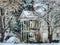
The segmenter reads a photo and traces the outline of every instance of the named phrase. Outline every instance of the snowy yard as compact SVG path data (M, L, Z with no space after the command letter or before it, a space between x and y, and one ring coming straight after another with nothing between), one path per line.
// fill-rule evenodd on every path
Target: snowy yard
M44 44L46 43L42 44L24 44L26 43L22 44L16 44L10 43L12 44L8 43L0 43L0 45L60 45L60 43L48 43Z

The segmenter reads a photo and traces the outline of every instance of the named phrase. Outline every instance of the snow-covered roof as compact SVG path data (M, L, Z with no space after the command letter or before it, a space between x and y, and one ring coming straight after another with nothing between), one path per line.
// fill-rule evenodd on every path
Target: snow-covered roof
M37 17L38 16L34 15L33 11L23 10L21 15L20 18L20 19L29 20L36 19Z
M21 15L21 17L34 17L33 12L31 11L26 11L28 10L25 11L24 9Z

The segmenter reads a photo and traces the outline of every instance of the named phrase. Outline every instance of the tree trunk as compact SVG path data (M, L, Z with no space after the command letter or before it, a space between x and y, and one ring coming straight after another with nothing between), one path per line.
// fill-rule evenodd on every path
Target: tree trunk
M2 21L2 17L0 15L0 32L2 37L0 41L1 42L3 42L4 36L3 30Z
M6 19L2 16L4 16L4 11L1 7L0 10L0 32L2 39L1 37L0 42L3 42L4 38L4 31L3 33L4 29L4 22L3 24L4 20L2 19Z
M48 35L49 43L53 42L52 41L52 32L50 30L51 27L50 27L49 23L47 23L48 25Z

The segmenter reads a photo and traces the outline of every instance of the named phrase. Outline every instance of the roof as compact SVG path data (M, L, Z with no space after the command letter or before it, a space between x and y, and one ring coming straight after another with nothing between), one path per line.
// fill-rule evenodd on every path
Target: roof
M32 12L34 11L23 10L21 15L20 16L19 20L20 19L29 20L35 19L39 16L37 16Z

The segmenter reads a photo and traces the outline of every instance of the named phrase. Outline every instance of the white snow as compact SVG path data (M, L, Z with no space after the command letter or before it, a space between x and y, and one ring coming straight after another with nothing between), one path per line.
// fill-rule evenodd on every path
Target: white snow
M23 10L21 16L24 17L34 17L33 13L34 12L30 11L25 10L27 11Z
M36 3L35 2L33 6L35 11L40 17L43 17L47 11L48 10L48 6L45 4L43 4L40 2Z
M0 43L0 45L60 45L60 43L50 43L38 44L28 44L24 43L22 44L23 43L19 44L8 43Z
M6 42L7 43L20 43L20 40L19 39L15 37L13 37L9 38Z
M21 15L20 18L20 19L24 20L27 19L25 20L37 19L39 17L37 16L32 12L34 11L23 10Z

